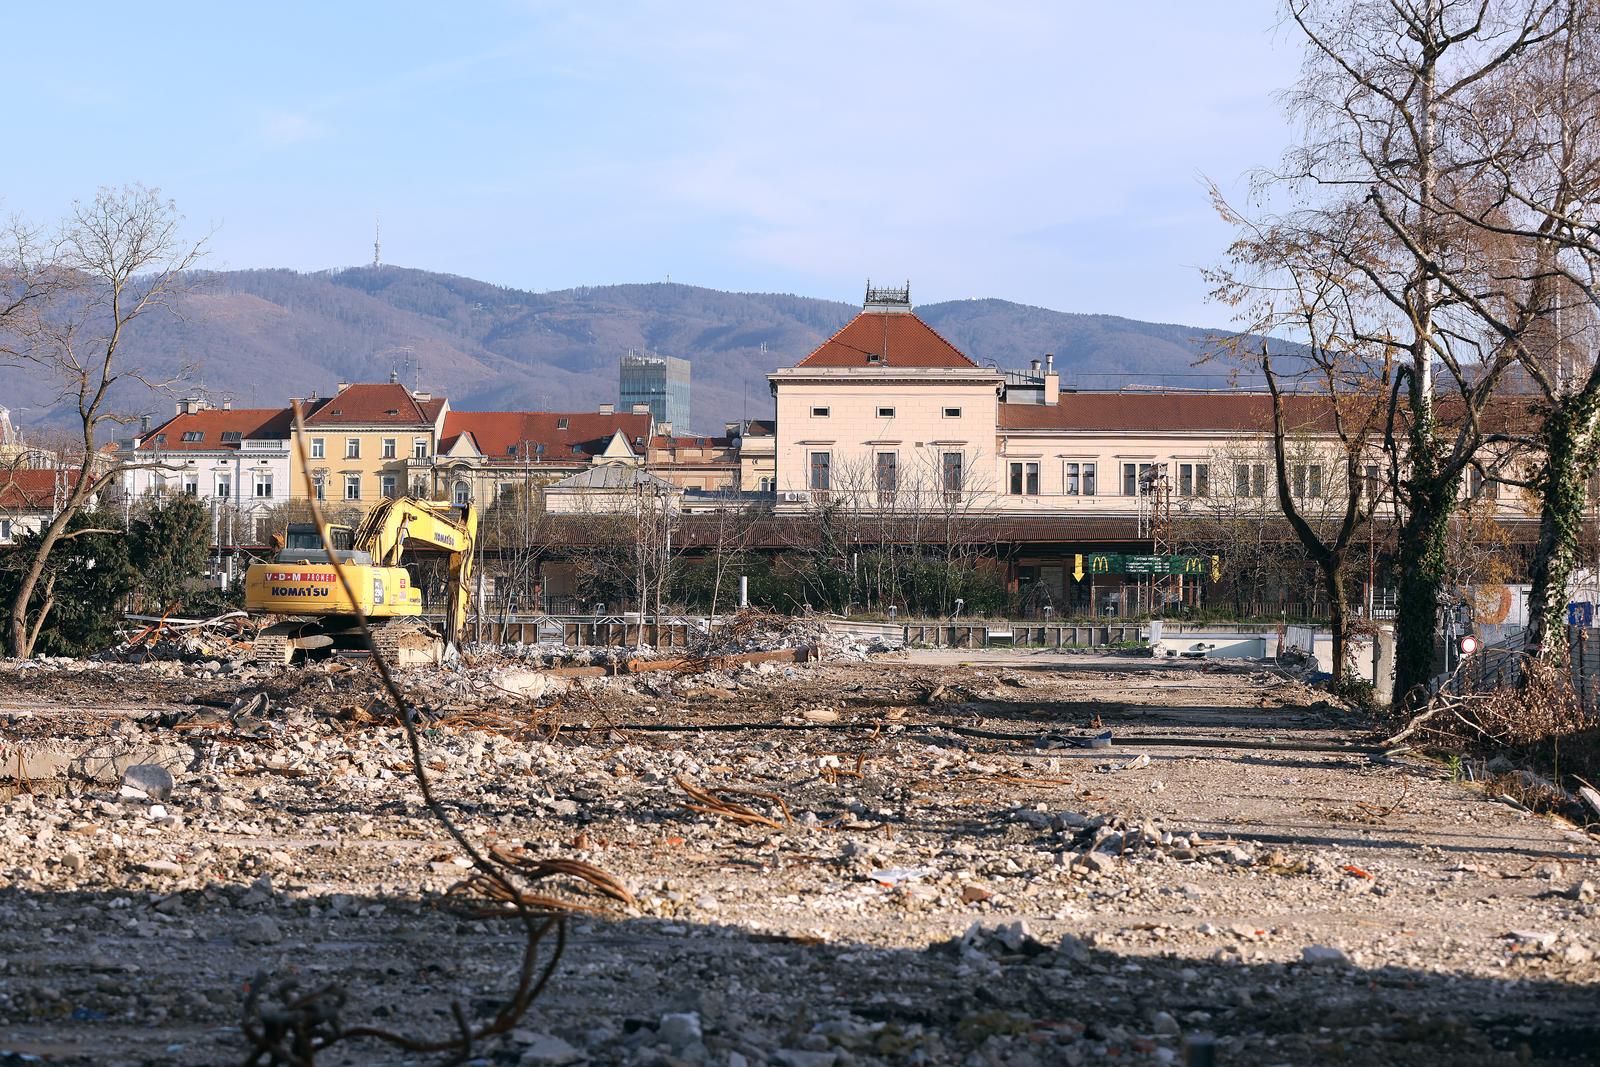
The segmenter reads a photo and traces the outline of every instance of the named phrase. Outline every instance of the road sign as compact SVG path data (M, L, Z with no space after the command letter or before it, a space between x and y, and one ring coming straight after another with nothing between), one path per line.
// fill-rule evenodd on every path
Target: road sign
M1083 554L1075 554L1074 559L1073 576L1076 581L1082 581L1085 575L1083 560Z
M1469 634L1461 637L1458 644L1458 649L1459 653L1463 658L1472 655L1479 647L1478 639L1474 636Z
M1568 625L1587 628L1593 626L1594 612L1594 603L1585 601L1568 603Z

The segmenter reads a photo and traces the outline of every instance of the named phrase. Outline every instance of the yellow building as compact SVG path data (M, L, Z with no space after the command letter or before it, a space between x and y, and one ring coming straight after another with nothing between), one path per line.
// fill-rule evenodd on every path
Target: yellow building
M304 453L317 499L347 507L364 508L383 498L400 496L417 489L426 497L432 487L409 485L407 469L417 461L427 462L436 456L449 401L393 383L341 383L333 397L312 400L305 404ZM304 497L300 442L294 440L291 455L292 496Z

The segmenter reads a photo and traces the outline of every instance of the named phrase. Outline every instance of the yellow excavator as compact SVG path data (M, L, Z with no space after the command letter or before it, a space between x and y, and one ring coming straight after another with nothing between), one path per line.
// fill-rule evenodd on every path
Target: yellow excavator
M470 600L478 515L472 505L457 507L445 502L403 497L380 501L355 528L332 525L329 530L335 555L370 626L374 648L399 665L436 662L446 646L454 643L464 628ZM264 628L255 640L255 661L285 665L318 649L366 649L354 608L314 524L289 524L282 547L271 562L252 564L245 576L245 608L251 613L290 616L287 620ZM422 623L422 591L401 562L407 549L420 547L444 553L448 561L448 593L443 640Z

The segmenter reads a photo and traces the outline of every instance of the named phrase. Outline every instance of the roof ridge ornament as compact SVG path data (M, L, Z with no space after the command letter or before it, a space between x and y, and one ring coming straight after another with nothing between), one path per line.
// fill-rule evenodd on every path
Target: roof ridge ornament
M875 287L868 278L863 307L864 312L908 313L912 310L909 281L902 288L886 287Z

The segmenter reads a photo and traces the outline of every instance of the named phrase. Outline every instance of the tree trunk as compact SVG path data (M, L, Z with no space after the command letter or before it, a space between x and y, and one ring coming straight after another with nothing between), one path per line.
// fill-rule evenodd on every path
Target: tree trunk
M1530 568L1530 585L1525 646L1529 653L1546 666L1558 666L1566 656L1564 621L1570 576L1576 564L1587 479L1593 468L1594 410L1597 399L1570 407L1565 406L1549 414L1544 431L1545 459L1536 481L1540 499L1539 540Z
M1349 624L1349 605L1344 573L1346 561L1341 555L1323 563L1321 567L1325 591L1330 605L1330 626L1332 638L1332 688L1336 693L1342 690L1349 674L1348 632Z
M1401 706L1409 706L1424 693L1433 673L1439 601L1446 579L1446 550L1455 479L1430 479L1432 484L1413 487L1410 511L1401 529L1397 563L1400 570L1399 599L1396 627L1395 697Z

